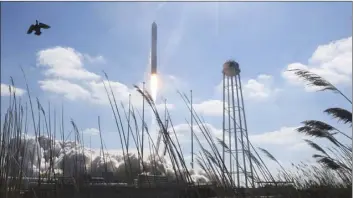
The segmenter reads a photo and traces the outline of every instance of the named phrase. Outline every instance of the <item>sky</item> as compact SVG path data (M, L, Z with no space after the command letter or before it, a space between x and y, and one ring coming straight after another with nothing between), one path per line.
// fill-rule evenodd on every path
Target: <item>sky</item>
M160 111L164 111L162 98L166 98L176 131L180 136L185 153L190 153L190 138L185 119L189 120L190 114L177 92L179 90L188 94L192 89L195 109L202 116L216 135L222 132L222 64L228 60L232 59L238 62L240 66L249 138L254 145L268 149L278 159L284 163L297 162L311 158L314 151L303 142L303 136L294 131L304 120L313 119L325 121L336 126L346 132L351 132L351 128L339 124L323 113L326 108L335 106L350 109L350 104L339 95L329 92L317 92L285 70L295 68L307 69L322 76L331 82L351 99L352 93L352 15L351 2L229 2L216 3L204 2L183 3L167 2L1 2L1 114L2 120L9 102L8 91L11 76L14 80L17 92L24 100L28 99L25 82L20 66L24 69L32 98L38 97L44 108L48 109L48 102L59 114L62 104L64 108L64 119L67 130L71 130L70 119L74 120L79 129L83 131L85 144L92 139L92 148L99 148L100 144L98 133L97 117L100 116L103 136L107 148L112 150L120 148L117 131L102 80L106 80L102 71L106 72L117 98L127 105L131 92L131 104L140 109L143 101L133 88L134 84L148 83L151 40L151 25L154 20L158 26L158 62L159 86L157 102ZM52 27L43 31L41 36L25 34L28 28L36 19ZM146 120L150 119L150 113L146 112Z

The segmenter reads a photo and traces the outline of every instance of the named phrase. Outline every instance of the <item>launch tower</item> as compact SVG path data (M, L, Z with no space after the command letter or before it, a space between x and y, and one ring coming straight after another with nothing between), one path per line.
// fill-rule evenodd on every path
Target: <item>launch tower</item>
M243 187L247 188L250 187L254 187L254 180L253 176L254 170L251 158L251 151L249 143L247 127L241 83L239 64L232 60L223 63L223 137L223 141L228 145L229 149L227 150L223 147L222 156L232 176L233 184L236 188Z

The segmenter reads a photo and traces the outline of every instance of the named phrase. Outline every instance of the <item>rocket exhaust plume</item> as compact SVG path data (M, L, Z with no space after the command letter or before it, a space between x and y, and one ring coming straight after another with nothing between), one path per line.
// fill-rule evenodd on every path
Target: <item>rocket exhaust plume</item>
M150 86L152 99L155 101L157 97L158 82L157 73L157 25L154 21L152 24L151 35L151 61L150 63L151 67Z
M157 97L158 81L157 74L152 74L150 78L150 83L151 95L154 102L155 102L155 101Z
M151 68L150 83L150 91L153 102L156 102L157 96L158 85L157 68L157 25L154 21L152 24L151 35L151 45L150 64ZM155 119L152 119L151 127L154 128L155 128ZM151 113L153 118L153 110Z

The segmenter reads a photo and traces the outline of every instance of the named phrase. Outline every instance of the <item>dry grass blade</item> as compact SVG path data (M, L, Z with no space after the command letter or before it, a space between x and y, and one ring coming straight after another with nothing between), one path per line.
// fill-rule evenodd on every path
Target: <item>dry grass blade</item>
M337 88L334 86L329 82L320 76L309 71L300 69L293 69L287 71L292 71L299 77L307 81L309 86L315 86L322 87L322 89L320 91L328 90L337 91Z
M284 168L274 156L265 149L258 147L258 149L259 149L264 153L265 153L267 157L276 162L281 168L284 175L284 179L287 180L289 180L287 179L291 177L290 176Z
M299 127L295 130L300 133L306 133L312 129L312 127L310 126L305 125L301 127Z
M229 148L226 143L222 140L218 138L216 138L220 145L228 150L229 150Z
M321 152L327 156L329 155L325 152L325 150L321 148L318 144L315 143L310 140L304 139L304 141L308 143L311 147Z
M314 153L313 158L321 158L326 157L321 155L316 154L315 155Z
M330 125L321 121L315 120L308 120L301 122L306 126L313 128L315 128L327 131L337 130L337 129Z
M323 138L328 136L330 134L325 131L319 129L311 128L311 130L307 131L305 131L306 134L310 136L317 137L319 137Z
M340 108L329 108L324 111L324 112L337 119L340 121L343 121L344 124L351 123L352 123L352 113L347 110Z
M321 163L327 167L333 170L337 170L337 169L341 168L341 166L337 164L334 160L328 157L323 157L317 161L320 163Z
M45 117L45 113L44 109L41 104L39 100L39 98L36 98L38 108L43 114Z
M277 162L277 159L270 153L265 149L258 147L258 150L259 148L262 152L266 154L266 156L272 160Z
M339 144L337 140L328 132L324 130L319 129L311 127L306 125L298 128L296 130L301 133L305 133L305 134L310 136L322 138L326 138L330 141L337 146L339 146Z
M210 160L219 167L221 167L219 164L209 151L205 149L203 149L203 151Z
M256 166L262 167L262 165L258 159L250 152L246 152L246 154L258 165Z
M301 127L296 130L299 132L304 132L312 130L314 127L316 130L317 131L321 131L327 132L328 137L329 136L333 136L339 133L340 134L346 137L351 140L352 140L352 138L344 133L340 131L334 127L324 122L315 120L308 120L301 122L306 126ZM319 137L325 136L326 134L320 133L316 134L321 136ZM336 132L332 132L332 131L334 131ZM329 133L330 130L331 132Z
M297 75L297 76L306 81L307 81L309 86L314 86L321 87L320 91L330 90L341 95L348 101L352 104L352 101L347 97L339 90L333 85L329 82L320 76L309 71L301 69L290 69L292 70L287 70L293 72Z

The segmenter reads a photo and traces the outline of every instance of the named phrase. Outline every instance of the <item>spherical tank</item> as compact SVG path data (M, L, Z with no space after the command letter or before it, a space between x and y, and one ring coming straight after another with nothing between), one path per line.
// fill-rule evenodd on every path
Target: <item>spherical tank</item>
M232 60L230 60L226 62L223 65L223 72L226 76L230 76L229 77L238 75L240 72L239 64L236 62Z

